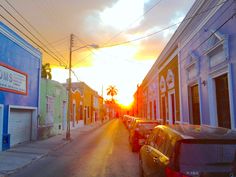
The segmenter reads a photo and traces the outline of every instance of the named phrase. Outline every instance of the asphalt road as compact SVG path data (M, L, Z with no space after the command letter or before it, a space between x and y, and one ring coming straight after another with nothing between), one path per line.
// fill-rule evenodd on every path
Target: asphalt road
M45 157L39 160L32 163L32 164L16 173L10 176L12 177L139 177L138 162L138 154L132 152L128 142L128 132L125 128L123 124L118 119L114 119L92 131L85 131L77 136L73 138L73 141L60 149L50 153Z

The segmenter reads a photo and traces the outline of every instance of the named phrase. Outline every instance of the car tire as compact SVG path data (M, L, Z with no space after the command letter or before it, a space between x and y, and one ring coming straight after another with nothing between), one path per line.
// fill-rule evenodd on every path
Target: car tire
M137 152L138 151L138 147L136 143L134 141L132 144L132 152Z
M139 177L144 177L144 175L142 166L142 162L143 161L139 160Z

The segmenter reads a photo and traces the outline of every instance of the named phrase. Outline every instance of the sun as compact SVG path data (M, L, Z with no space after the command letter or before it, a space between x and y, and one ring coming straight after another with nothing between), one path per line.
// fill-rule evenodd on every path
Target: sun
M119 105L123 106L121 107L130 108L133 104L133 99L132 99L122 98L124 99L120 99L117 101Z
M135 60L135 55L139 49L139 45L126 45L124 46L119 46L106 48L102 48L98 50L94 51L95 55L92 55L91 66L87 67L81 66L77 68L73 68L72 81L73 82L83 81L93 89L97 91L99 95L103 96L106 100L106 89L111 85L115 85L118 90L118 93L115 97L119 104L127 108L131 106L133 102L133 95L137 88L137 84L141 82L144 73L145 73L144 69L147 70L147 63L143 61L139 63L140 61ZM53 79L61 82L65 83L68 76L68 70L61 68L52 68L52 73ZM75 74L77 77L76 79Z

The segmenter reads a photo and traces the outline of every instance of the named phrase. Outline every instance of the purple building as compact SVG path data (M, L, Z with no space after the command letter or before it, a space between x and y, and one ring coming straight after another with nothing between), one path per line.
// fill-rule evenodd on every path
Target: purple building
M226 1L222 0L196 0L183 21L171 38L137 90L134 98L138 109L139 114L147 111L147 114L141 114L147 117L152 116L155 109L152 105L152 100L156 100L156 108L157 119L167 124L203 124L236 129L236 49L236 0L230 0Z
M180 86L182 121L183 123L200 124L204 124L235 129L236 107L236 35L236 19L235 15L236 11L236 1L232 0L226 1L216 0L202 1L196 1L186 18L193 17L189 20L186 20L187 24L184 31L178 46L179 50Z

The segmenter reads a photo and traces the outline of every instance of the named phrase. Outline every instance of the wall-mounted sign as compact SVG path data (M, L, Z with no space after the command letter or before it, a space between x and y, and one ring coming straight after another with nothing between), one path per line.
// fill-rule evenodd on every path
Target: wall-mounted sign
M1 63L0 64L0 90L2 90L19 94L22 94L27 95L27 78L28 80L27 74L24 73L14 68Z

